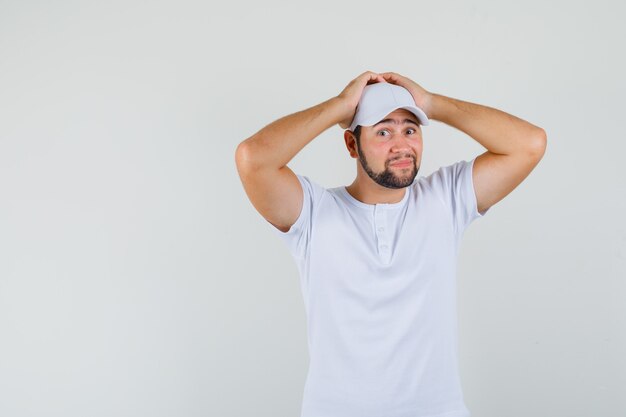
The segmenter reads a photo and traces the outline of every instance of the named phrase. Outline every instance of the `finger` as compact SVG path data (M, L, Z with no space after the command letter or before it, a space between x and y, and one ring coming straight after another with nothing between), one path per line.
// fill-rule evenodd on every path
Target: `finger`
M368 80L377 75L375 72L371 71L367 71L360 75L359 78L363 78Z
M396 73L388 72L386 73L381 74L383 78L393 81L397 81Z
M368 81L368 84L372 83L385 82L387 81L382 76L380 73L372 72L370 70L371 77Z
M366 85L368 85L380 82L385 80L380 76L380 74L372 72L368 72L369 76L370 77L366 79L365 84Z
M385 73L383 76L386 78L387 82L397 85L402 86L406 86L406 82L404 78L395 73Z
M377 73L373 72L369 72L370 76L370 77L368 81L378 81L380 79L380 75Z

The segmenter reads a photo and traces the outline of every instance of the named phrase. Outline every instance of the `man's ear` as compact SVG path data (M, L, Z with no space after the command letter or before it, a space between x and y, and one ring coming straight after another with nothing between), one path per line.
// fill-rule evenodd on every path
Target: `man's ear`
M347 148L352 158L358 158L358 153L356 143L356 138L354 134L354 133L349 130L345 130L344 133L344 140Z

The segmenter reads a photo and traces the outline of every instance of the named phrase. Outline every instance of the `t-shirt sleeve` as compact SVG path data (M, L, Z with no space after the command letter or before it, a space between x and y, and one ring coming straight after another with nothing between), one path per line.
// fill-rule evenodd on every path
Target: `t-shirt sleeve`
M439 196L448 208L451 215L455 231L457 235L462 234L467 227L476 219L482 217L487 213L489 208L480 213L477 209L477 203L472 174L475 157L472 160L468 161L463 160L451 165L440 168L430 176L430 182L434 190Z
M327 190L311 180L306 176L296 174L302 187L303 193L303 202L301 212L295 222L287 232L283 232L268 221L265 221L269 226L285 243L289 251L293 257L299 259L304 258L307 254L315 217L317 213L320 201Z

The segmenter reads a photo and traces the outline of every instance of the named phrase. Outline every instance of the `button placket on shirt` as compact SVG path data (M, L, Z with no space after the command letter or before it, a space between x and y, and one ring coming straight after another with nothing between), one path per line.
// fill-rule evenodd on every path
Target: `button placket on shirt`
M379 255L385 260L389 258L391 251L387 228L387 218L386 211L380 209L377 204L374 209L374 221L376 234L377 238L378 250Z

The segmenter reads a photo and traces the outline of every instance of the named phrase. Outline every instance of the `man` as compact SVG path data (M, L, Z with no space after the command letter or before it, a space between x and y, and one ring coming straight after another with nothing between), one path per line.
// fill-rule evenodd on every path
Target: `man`
M539 162L545 151L547 138L543 129L502 111L429 92L413 81L394 72L378 73L367 71L351 81L339 95L313 107L276 120L240 144L235 155L238 171L249 200L287 245L298 266L307 317L310 361L302 407L301 417L469 417L463 398L458 371L456 304L456 264L459 244L466 227L519 185ZM344 139L351 157L357 159L357 176L350 186L327 189L287 168L287 163L314 138L336 123L345 130ZM465 132L488 150L470 161L461 161L439 169L427 177L415 179L423 157L422 126L428 126L430 120L439 121Z

